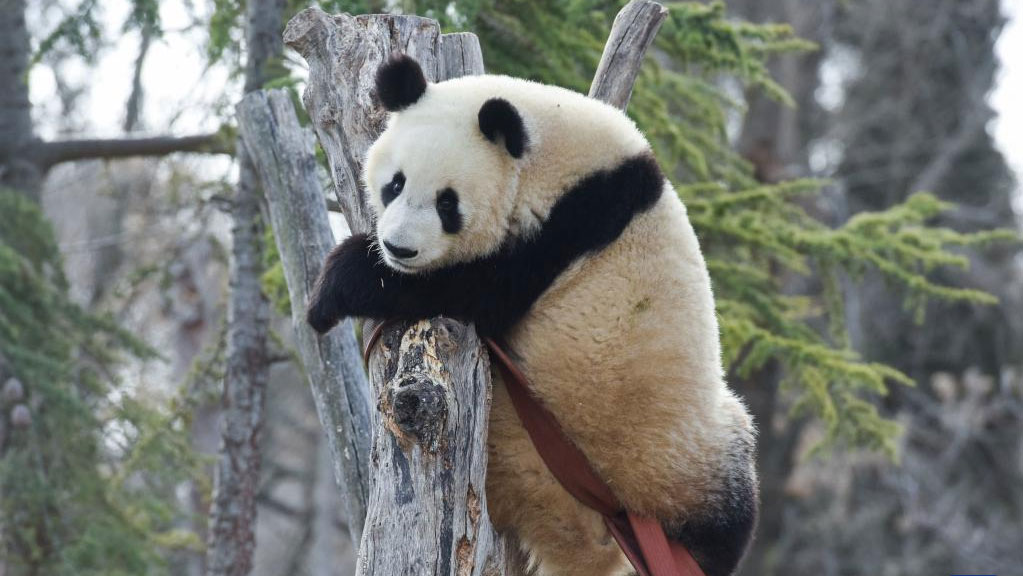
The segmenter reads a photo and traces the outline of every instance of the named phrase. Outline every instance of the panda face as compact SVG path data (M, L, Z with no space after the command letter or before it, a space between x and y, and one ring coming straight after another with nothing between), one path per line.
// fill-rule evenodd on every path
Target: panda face
M449 117L439 122L428 114L416 115L410 110L392 119L388 128L369 150L364 177L371 205L377 215L376 234L381 255L387 265L403 273L418 273L480 258L495 251L505 239L516 187L516 169L511 157L489 142L477 130L473 131Z
M391 115L386 129L368 151L363 176L370 205L376 214L376 232L380 254L387 265L400 272L414 274L481 258L498 250L508 237L517 189L519 162L527 143L522 122L516 110L507 101L490 98L468 106L465 101L454 102L433 84L411 103L403 102L399 112Z

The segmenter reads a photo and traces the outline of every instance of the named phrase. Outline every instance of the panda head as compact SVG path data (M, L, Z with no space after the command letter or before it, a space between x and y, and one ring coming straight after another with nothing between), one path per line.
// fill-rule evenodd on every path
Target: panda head
M363 177L370 205L376 215L376 234L381 254L387 265L403 273L419 273L481 258L497 250L509 235L521 161L530 145L523 115L508 101L486 93L479 84L452 82L429 84L416 60L400 54L387 61L376 73L376 91L381 104L391 113L386 128L367 153Z

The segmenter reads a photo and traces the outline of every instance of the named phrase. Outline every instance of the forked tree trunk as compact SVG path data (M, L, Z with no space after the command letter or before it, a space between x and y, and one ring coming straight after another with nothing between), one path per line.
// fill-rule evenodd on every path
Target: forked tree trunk
M376 400L368 505L356 574L499 574L504 572L504 546L491 527L483 495L486 465L486 439L490 397L488 359L473 328L444 318L385 328L369 368L372 392ZM331 169L337 196L353 232L370 232L372 223L359 180L363 155L382 130L387 113L373 102L373 81L377 68L396 50L416 57L430 81L484 73L479 43L473 34L442 35L437 21L413 16L330 16L315 8L297 14L285 31L285 42L303 55L311 67L304 99Z
M267 190L272 223L288 282L301 351L349 505L350 524L356 532L361 523L356 494L369 492L357 574L379 576L396 574L497 575L519 571L510 558L515 555L490 526L484 491L490 394L489 360L473 328L449 319L408 322L385 328L370 361L369 376L377 410L372 410L373 443L368 458L369 488L353 485L367 481L346 455L359 453L364 428L352 424L359 411L358 375L337 370L340 357L349 362L356 353L347 323L319 340L301 319L311 284L330 246L324 200L315 180L313 152L297 121L290 102L283 93L248 95L239 108L239 126ZM413 16L330 16L315 7L298 14L285 30L285 42L307 59L310 73L304 101L327 159L338 200L353 232L370 232L373 224L359 180L364 153L382 129L387 115L373 100L373 81L376 69L392 52L399 51L417 58L430 81L484 72L478 40L471 34L442 34L436 21ZM633 0L617 18L590 93L624 109L644 54L667 11L656 2ZM328 390L345 392L330 399ZM337 410L340 400L349 410Z

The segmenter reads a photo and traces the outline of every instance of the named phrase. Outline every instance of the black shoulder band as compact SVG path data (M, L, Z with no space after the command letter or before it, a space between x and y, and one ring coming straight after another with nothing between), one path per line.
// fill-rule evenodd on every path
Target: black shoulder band
M418 318L447 315L476 323L481 335L500 337L527 313L534 303L565 269L577 259L607 246L619 237L635 216L651 208L664 191L665 179L652 155L648 153L628 159L612 169L595 172L568 189L553 207L539 233L527 239L513 238L495 254L482 259L423 274L409 275L398 273L381 262L374 239L364 235L354 236L334 250L323 271L310 307L310 319L318 330L328 329L342 316L357 316L380 318Z

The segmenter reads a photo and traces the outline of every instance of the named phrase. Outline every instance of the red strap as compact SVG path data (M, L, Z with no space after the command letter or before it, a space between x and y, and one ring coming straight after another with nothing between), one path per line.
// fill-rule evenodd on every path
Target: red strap
M554 476L569 493L583 504L601 514L615 539L640 576L704 576L703 571L681 543L668 540L658 520L623 511L619 502L609 487L593 470L584 454L566 436L555 418L528 390L528 380L511 359L491 338L486 340L487 345L503 372L505 385L517 413L540 456Z
M556 419L534 399L524 384L528 381L506 353L491 339L487 339L487 344L492 354L497 358L505 376L505 386L520 420L525 428L544 463L563 487L585 505L605 516L615 516L620 508L617 499L608 486L595 474L586 457L575 445L567 441Z
M363 358L364 366L368 369L371 354L377 343L381 337L385 328L391 325L395 321L390 320L384 321L376 322L367 338L364 331ZM363 325L364 330L368 323L368 319Z

